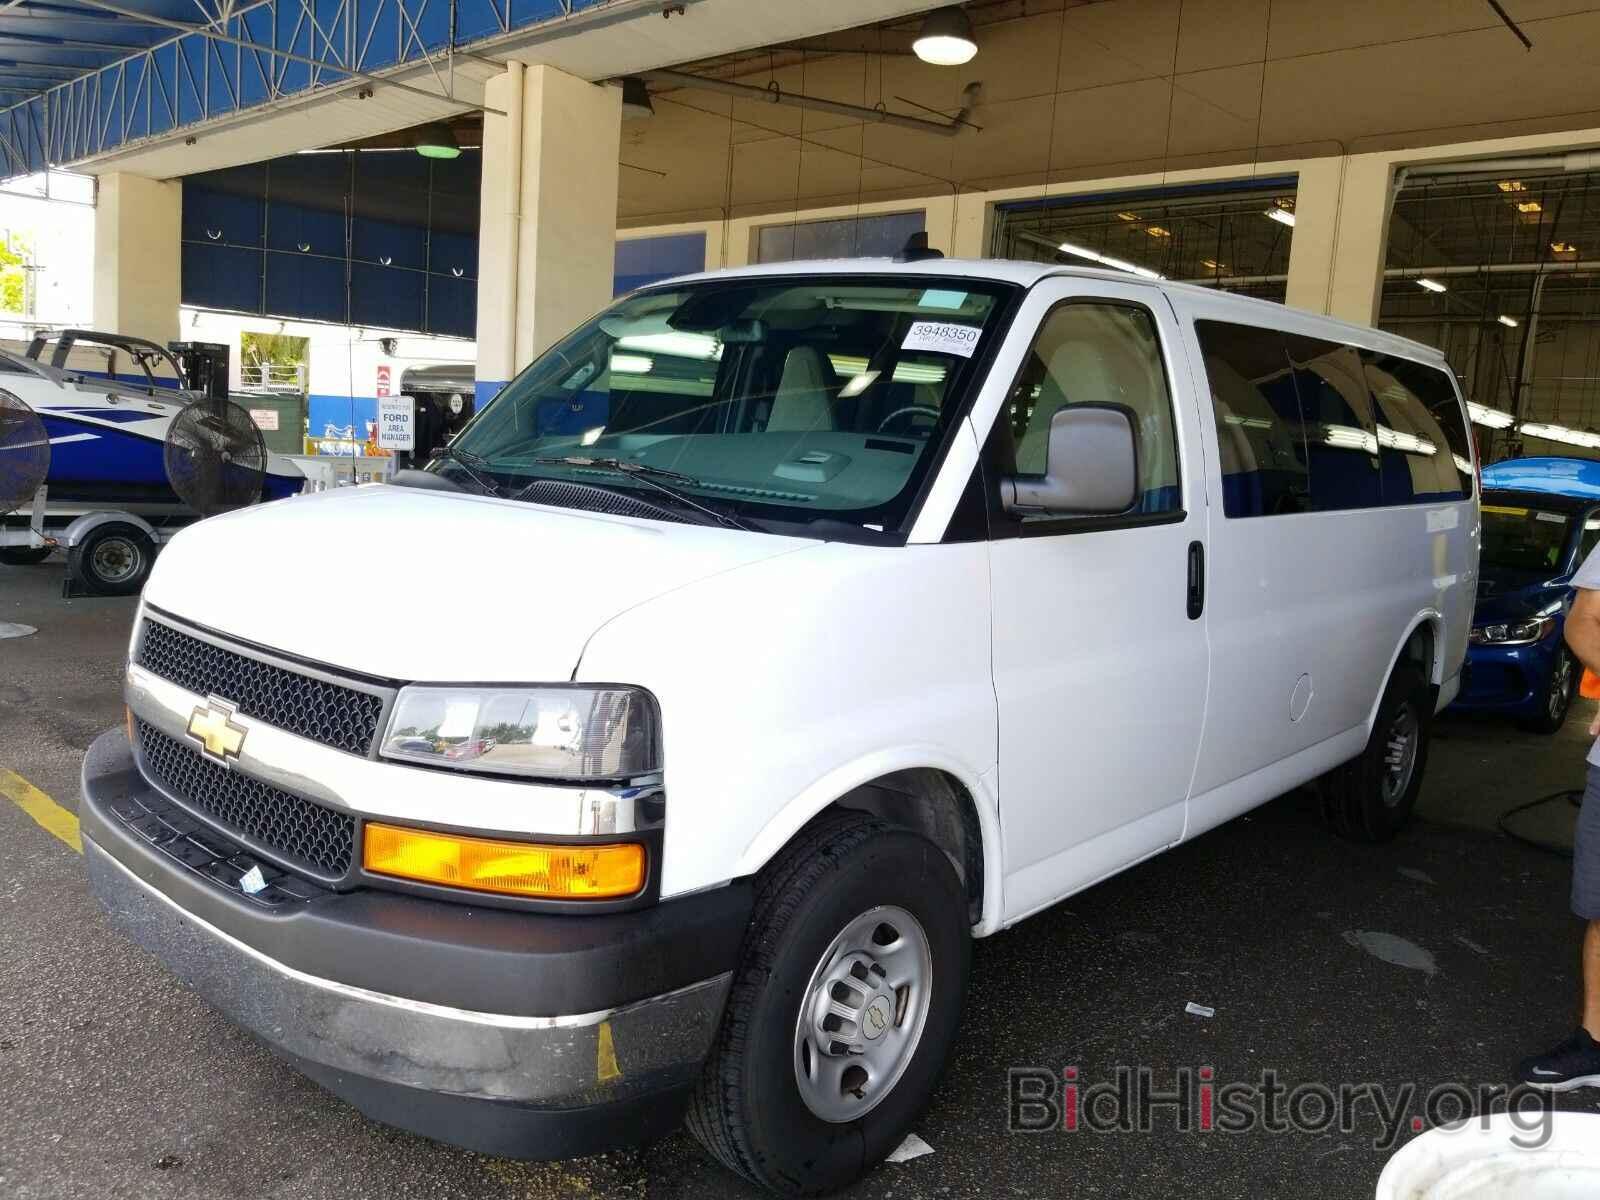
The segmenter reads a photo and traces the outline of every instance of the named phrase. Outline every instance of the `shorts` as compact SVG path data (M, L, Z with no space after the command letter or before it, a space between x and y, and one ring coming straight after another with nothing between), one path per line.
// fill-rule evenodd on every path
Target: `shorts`
M1600 766L1589 765L1587 782L1577 824L1574 847L1571 905L1574 915L1592 921L1600 920Z

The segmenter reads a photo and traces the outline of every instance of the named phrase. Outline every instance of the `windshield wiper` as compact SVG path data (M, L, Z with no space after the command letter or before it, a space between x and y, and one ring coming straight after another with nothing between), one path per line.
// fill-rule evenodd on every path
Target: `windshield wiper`
M484 494L499 498L502 494L494 483L479 473L479 468L487 466L488 461L483 457L447 444L437 449L434 453L432 462L443 459L452 461L460 466L465 474L475 483Z
M677 501L681 505L691 508L711 518L719 524L747 532L756 532L755 527L730 513L713 508L663 481L667 480L691 486L703 486L699 480L682 473L633 461L607 457L567 456L533 459L534 463L544 465L560 465L608 471L634 478ZM536 484L530 484L512 498L520 498Z

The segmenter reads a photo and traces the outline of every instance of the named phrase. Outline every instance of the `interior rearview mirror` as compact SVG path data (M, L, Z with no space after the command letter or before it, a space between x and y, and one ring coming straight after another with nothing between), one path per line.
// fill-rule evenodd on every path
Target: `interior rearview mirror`
M1042 475L1018 475L1001 479L1001 499L1007 511L1021 515L1045 513L1080 516L1120 515L1132 509L1138 497L1138 467L1134 415L1126 406L1101 402L1063 406L1052 415L1048 433L1045 470Z

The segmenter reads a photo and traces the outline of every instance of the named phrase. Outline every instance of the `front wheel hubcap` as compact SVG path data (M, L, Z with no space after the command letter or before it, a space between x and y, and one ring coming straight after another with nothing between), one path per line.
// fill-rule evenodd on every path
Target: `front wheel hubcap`
M887 1097L913 1058L926 1021L932 986L932 963L928 937L917 919L904 909L884 905L867 911L846 924L820 959L803 994L794 1041L794 1071L800 1095L811 1112L822 1120L839 1124L863 1117Z

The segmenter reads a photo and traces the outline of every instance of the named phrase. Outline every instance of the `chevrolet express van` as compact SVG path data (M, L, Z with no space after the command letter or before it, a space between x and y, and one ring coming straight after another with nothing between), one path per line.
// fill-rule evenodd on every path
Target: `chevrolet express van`
M428 468L383 485L289 499L196 524L165 549L144 592L125 676L128 723L96 740L84 761L82 819L87 873L110 917L202 996L324 1086L376 1119L471 1149L526 1156L568 1156L659 1136L681 1123L732 1170L783 1194L817 1193L846 1184L886 1157L930 1096L959 1026L971 943L1299 785L1319 780L1333 827L1363 840L1390 837L1412 811L1434 713L1456 694L1472 613L1478 541L1474 452L1457 386L1439 353L1395 337L1200 288L1052 265L924 260L788 264L667 281L624 298L533 361ZM350 570L297 571L322 546ZM461 615L452 637L434 636L437 612Z

